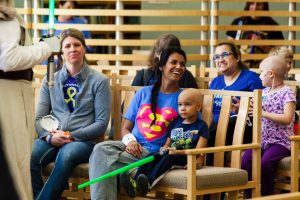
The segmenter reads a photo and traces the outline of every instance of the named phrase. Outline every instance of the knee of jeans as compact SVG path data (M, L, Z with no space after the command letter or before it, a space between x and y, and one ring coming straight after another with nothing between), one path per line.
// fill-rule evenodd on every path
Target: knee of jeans
M107 146L103 145L101 144L103 143L98 143L100 144L95 145L93 149L93 151L91 157L93 156L97 156L97 157L101 155L102 158L104 156L108 154L104 152L107 152Z
M39 163L43 156L44 156L45 152L44 150L46 149L40 147L39 142L35 142L32 149L31 158L31 163L32 161L38 163Z

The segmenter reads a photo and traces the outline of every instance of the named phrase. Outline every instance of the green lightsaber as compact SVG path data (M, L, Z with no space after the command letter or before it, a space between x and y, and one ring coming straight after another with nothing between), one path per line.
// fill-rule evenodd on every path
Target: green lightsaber
M55 4L55 0L50 0L49 3L49 30L52 30L50 29L54 30L54 14Z
M48 58L47 69L47 82L49 87L50 87L54 86L54 77L55 69L54 56L52 55ZM54 34L54 14L55 4L55 0L50 0L49 3L49 22L48 37L52 37Z
M147 157L143 159L128 165L114 171L110 172L92 180L82 184L78 186L78 189L81 189L97 182L99 182L105 179L112 177L129 170L133 168L138 167L144 164L151 162L155 159L155 156L153 155L148 157Z

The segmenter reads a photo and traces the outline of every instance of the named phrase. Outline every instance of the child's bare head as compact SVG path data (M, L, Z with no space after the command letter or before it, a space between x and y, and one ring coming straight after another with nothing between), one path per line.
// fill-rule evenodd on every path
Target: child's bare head
M284 79L286 72L286 64L285 60L282 56L277 56L270 56L266 58L260 63L259 68L261 71L260 79L264 82L265 77L267 76L271 78L275 78L280 81L281 81Z
M193 88L189 88L184 90L180 93L180 94L178 98L178 107L179 113L183 119L189 118L193 117L192 116L197 118L198 114L198 113L201 109L202 105L202 96L199 91L199 90Z
M273 48L272 48L269 53L268 55L270 56L274 56L278 55L279 56L283 56L286 62L286 66L287 70L286 73L288 73L293 66L293 62L294 54L292 50L285 46L278 46Z

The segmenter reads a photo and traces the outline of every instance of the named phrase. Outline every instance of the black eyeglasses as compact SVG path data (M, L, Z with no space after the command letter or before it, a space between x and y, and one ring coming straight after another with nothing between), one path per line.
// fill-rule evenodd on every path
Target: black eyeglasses
M233 52L222 52L221 54L217 54L213 56L213 60L216 61L220 59L221 58L226 58L231 55L234 55Z

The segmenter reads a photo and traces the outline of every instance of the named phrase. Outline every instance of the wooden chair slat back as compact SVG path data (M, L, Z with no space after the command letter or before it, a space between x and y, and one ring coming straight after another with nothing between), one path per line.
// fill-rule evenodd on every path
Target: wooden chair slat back
M235 126L233 141L232 143L235 145L242 144L243 142L242 138L244 137L244 133L245 127L248 117L248 113L250 98L246 97L241 97L240 101L240 105L239 110L237 116L237 121L241 122L240 123L236 123ZM242 136L239 135L242 134Z
M122 86L119 84L117 84L113 86L114 98L114 103L113 101L114 107L114 111L112 114L114 121L114 139L117 140L121 140L121 136L122 114L121 107L122 101L124 104L123 109L123 113L125 113L131 102L133 98L135 93L140 87L134 86Z
M216 137L215 142L215 146L224 146L225 144L227 131L229 119L231 109L232 99L231 101L231 96L223 96L222 99L222 106L221 108L219 120L217 126ZM224 152L219 152L221 153L215 153L214 158L214 165L217 166L224 166Z
M246 124L248 119L248 113L250 98L248 97L241 97L240 101L240 105L238 113L237 120L235 120L239 122L240 123L236 123L235 126L232 144L235 145L243 144L244 133ZM231 167L240 168L241 164L241 155L242 151L233 151L231 154Z
M199 89L208 89L210 83L213 78L207 77L195 77L195 79Z
M213 108L213 95L205 95L203 96L202 109L202 118L206 123L209 127L211 123L213 118L212 110ZM200 92L201 94L201 89Z

